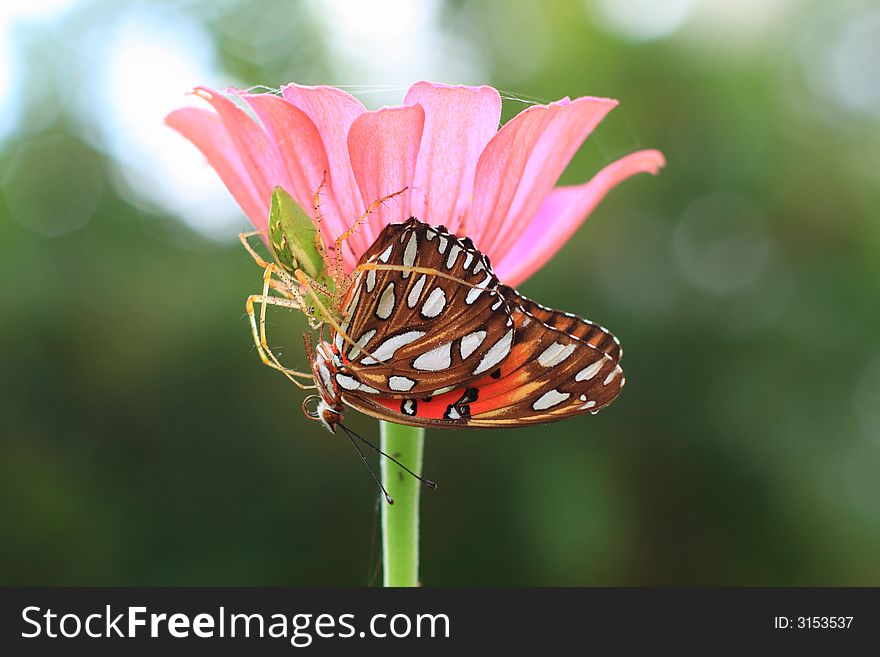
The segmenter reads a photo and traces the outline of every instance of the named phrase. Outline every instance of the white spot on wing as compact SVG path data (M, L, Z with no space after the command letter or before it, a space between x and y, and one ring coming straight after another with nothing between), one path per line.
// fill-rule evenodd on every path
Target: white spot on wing
M532 404L533 410L546 410L563 402L571 396L570 393L560 391L553 389L544 394Z
M514 332L511 328L507 333L492 346L483 357L480 363L474 371L474 374L479 374L488 370L494 367L504 359L509 354L512 344Z
M354 360L360 355L362 349L376 333L375 328L364 333L356 342L352 347L349 353L349 359Z
M417 253L417 237L415 232L412 232L405 248L403 259L404 266L409 267L413 267ZM401 276L406 280L412 272L408 271L404 271Z
M372 292L375 286L376 282L376 269L370 269L366 275L366 290L368 293Z
M480 330L466 335L461 339L460 346L460 350L462 359L466 359L482 344L488 332Z
M344 313L345 319L340 326L343 332L347 332L351 319L358 304L361 291L360 285L356 285L354 295L347 305Z
M426 280L426 274L422 274L412 287L407 298L407 304L409 308L415 308L422 294Z
M336 380L339 385L343 388L349 390L355 390L359 388L361 384L358 380L348 375L338 373L336 376Z
M318 366L318 371L323 384L326 390L332 390L333 388L330 376L330 372L326 365L323 361L319 361Z
M375 312L377 317L380 319L385 320L389 318L394 310L395 304L394 283L390 282L383 291Z
M438 249L440 254L444 254L447 248L448 244L448 238L441 235L439 239Z
M462 266L466 271L470 265L472 261L474 256L471 252L467 252Z
M458 256L462 249L458 244L454 244L450 250L446 262L446 268L451 269L454 265L456 261Z
M383 262L383 263L387 263L389 259L393 249L393 244L388 246L388 248L379 256L379 260Z
M620 367L616 366L607 376L603 382L603 385L607 385L613 381L618 375L622 371Z
M603 359L597 361L578 372L575 377L575 381L581 381L588 380L595 376L602 368L605 363Z
M406 377L396 375L388 377L388 384L390 389L395 391L404 392L409 391L415 385L415 381Z
M379 362L385 362L392 358L397 349L411 343L425 335L424 331L407 331L407 332L388 338L380 345L376 349L372 350L372 354L376 359L369 357L362 359L361 365L370 365Z
M422 315L427 318L434 318L442 312L446 304L446 298L445 293L441 287L435 287L431 292L422 307L421 312Z
M564 345L558 342L555 342L549 346L539 355L538 360L541 365L545 367L552 367L562 362L572 354L576 347L575 343Z
M591 400L580 406L580 410L586 410L592 408L596 406L596 402L593 400Z
M478 286L471 289L466 296L465 301L469 305L474 303L481 294L486 290L486 286L492 277L492 273L487 273L485 278Z
M451 343L446 343L422 354L414 360L413 367L418 370L425 371L441 371L447 369L451 364Z

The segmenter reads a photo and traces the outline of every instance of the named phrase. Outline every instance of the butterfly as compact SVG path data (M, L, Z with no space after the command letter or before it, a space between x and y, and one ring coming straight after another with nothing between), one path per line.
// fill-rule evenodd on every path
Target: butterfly
M387 225L354 269L337 319L329 324L329 336L315 344L306 336L306 349L318 395L304 401L305 414L334 432L348 406L373 417L400 424L436 428L489 428L526 426L559 420L602 409L617 397L624 385L621 344L606 328L572 314L546 308L498 281L487 258L469 239L411 217L407 222Z

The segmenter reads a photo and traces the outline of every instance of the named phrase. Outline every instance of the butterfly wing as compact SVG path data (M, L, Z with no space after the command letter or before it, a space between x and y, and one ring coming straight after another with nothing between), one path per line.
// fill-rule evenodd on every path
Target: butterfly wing
M622 352L619 342L604 328L576 316L545 308L502 285L499 291L506 298L516 330L513 344L508 355L487 375L475 380L458 384L450 391L431 397L390 398L386 396L346 393L342 397L347 404L368 415L407 425L444 428L474 427L479 428L522 426L549 422L599 410L613 401L625 383L620 362Z
M469 239L456 237L441 227L433 227L411 218L407 223L388 225L361 259L343 307L343 320L340 326L351 341L334 331L332 339L341 361L337 378L342 391L403 397L436 395L439 390L482 377L509 353L515 335L508 300L503 294L487 258L477 250ZM388 266L402 268L397 270L370 268Z

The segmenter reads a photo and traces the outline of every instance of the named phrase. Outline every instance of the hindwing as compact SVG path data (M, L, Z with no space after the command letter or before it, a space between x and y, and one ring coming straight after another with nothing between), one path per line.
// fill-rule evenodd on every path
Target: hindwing
M402 424L443 428L474 427L478 428L511 427L550 422L588 412L594 413L615 400L625 382L620 362L622 351L618 340L604 328L576 316L543 307L502 285L498 290L507 300L515 330L511 352L486 375L478 379L460 383L448 392L430 397L411 396L401 399L355 393L342 395L344 402L366 414Z

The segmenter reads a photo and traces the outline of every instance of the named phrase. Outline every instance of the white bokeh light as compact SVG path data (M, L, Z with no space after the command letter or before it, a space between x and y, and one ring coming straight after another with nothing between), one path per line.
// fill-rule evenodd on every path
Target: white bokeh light
M849 109L880 115L880 9L875 9L852 18L829 51L829 75L828 83L831 99Z
M8 24L0 24L0 140L6 134L14 122L13 113L13 106L11 99L15 85L14 78L16 67L14 63L16 55L12 47Z
M361 87L346 89L359 96L369 106L400 103L403 93L411 83L419 79L459 83L482 83L487 76L482 56L471 44L442 30L439 24L439 4L434 0L411 2L407 0L377 0L369 3L356 0L312 0L308 6L324 33L324 41L331 50L330 64L338 77L335 83L344 87L355 79Z
M724 54L730 56L749 57L762 50L779 48L784 41L779 37L793 25L793 10L797 0L700 0L688 21L687 36L695 40L703 51L724 50Z
M0 3L0 139L7 135L15 125L21 109L20 104L15 102L24 75L22 54L16 49L16 30L40 23L50 23L63 17L76 0L6 0Z
M849 124L840 120L840 110L869 117L880 117L880 10L874 7L852 12L828 13L814 18L800 34L797 43L797 55L802 75L811 94L818 100L817 107L811 108L812 113L826 119L828 123L846 129Z
M658 39L671 35L687 23L697 4L697 0L589 0L588 7L594 8L597 20L604 29L625 38L638 41Z
M184 95L196 85L216 82L213 47L209 35L185 16L141 8L120 15L90 36L89 74L83 77L91 82L82 98L81 109L97 127L100 145L119 161L123 195L138 204L178 215L185 223L209 236L225 238L247 221L214 171L207 165L203 156L187 141L163 124L164 116L174 108L197 101Z

